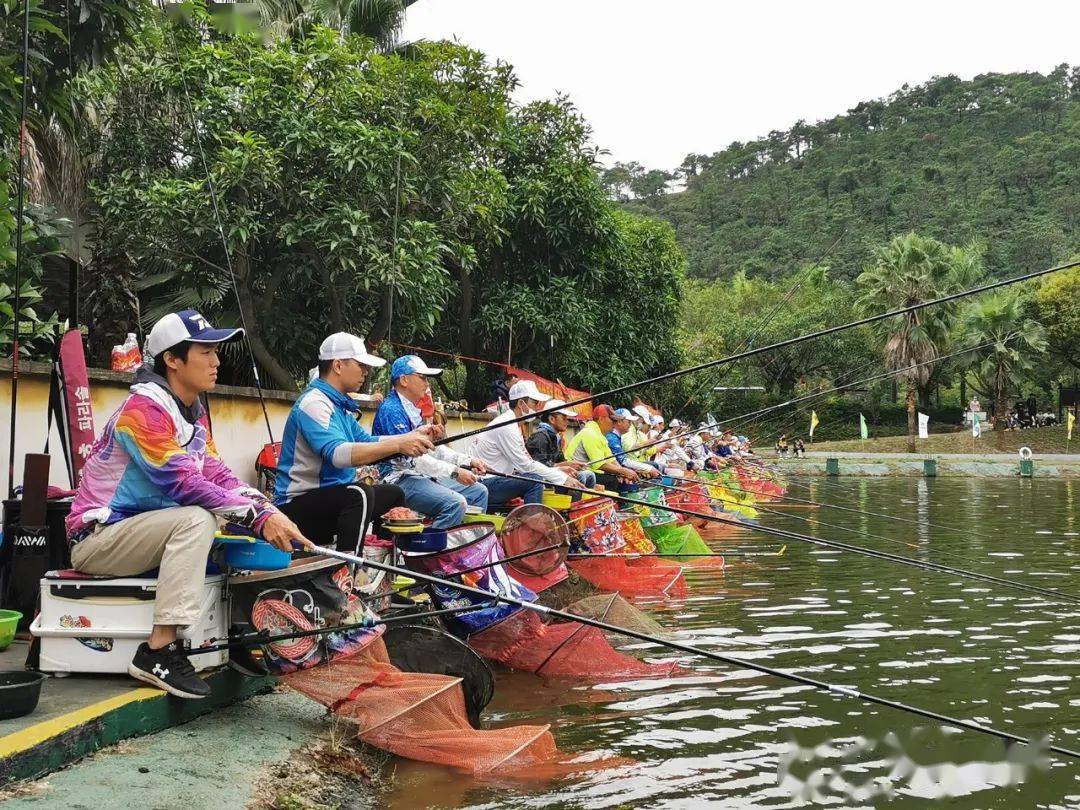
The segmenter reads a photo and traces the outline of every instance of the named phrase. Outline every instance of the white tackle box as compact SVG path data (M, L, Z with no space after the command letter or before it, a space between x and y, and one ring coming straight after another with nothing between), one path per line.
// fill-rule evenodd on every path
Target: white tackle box
M72 578L50 571L40 581L41 609L30 628L31 633L40 640L40 669L45 672L62 673L126 673L138 645L149 638L152 628L157 579L136 577L108 579ZM199 620L178 634L191 647L207 646L226 640L230 613L225 600L225 575L207 575ZM227 650L191 656L191 662L197 671L225 664L228 659Z

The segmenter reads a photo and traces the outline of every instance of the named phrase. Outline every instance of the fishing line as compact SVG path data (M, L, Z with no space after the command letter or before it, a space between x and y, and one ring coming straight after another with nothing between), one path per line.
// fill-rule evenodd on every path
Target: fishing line
M217 191L210 172L186 78L185 66L177 45L172 23L166 19L165 25L168 29L168 35L177 66L180 70L180 77L187 110L209 193L215 221L222 245L226 265L237 304L241 326L244 330L244 342L247 347L254 381L269 437L270 443L274 444L274 437L257 365L251 344L248 327L240 295L231 255L219 207ZM165 0L158 0L162 14L167 17L165 9Z
M753 509L851 533L871 539L883 540L919 550L927 550L918 544L852 527L826 522L818 519L770 508L760 503L744 504ZM934 556L945 556L979 566L987 565L987 561L974 559L957 553L934 548ZM650 482L653 485L679 492L688 494L701 495L692 489ZM811 505L828 507L831 505L797 499L792 499L779 495L774 497ZM891 516L851 509L843 510L872 516L887 517ZM706 496L714 504L724 505L723 499ZM707 487L724 485L701 482ZM742 491L754 493L755 491L742 486ZM773 494L757 491L756 494Z
M938 362L991 345L997 341L988 341L981 344L938 357L930 361L925 361L892 371L888 371L855 381L844 383L822 391L817 391L745 414L714 422L676 434L672 434L627 450L626 453L634 453L681 438L695 435L725 425L735 423L735 427L741 427L749 417L769 413L855 386L900 374L928 364ZM614 454L589 463L599 463L618 459ZM875 364L875 360L859 368ZM461 437L455 435L454 440Z
M797 540L819 546L858 554L936 572L984 582L1040 595L1080 603L1080 596L991 575L913 558L834 540L829 540L791 531L760 525L749 525L737 520L666 505L662 506L612 493L583 489L584 493L638 506L662 510L707 521L736 526L786 539ZM488 470L489 474L535 484L536 479Z
M798 498L787 494L781 495L776 495L752 489L740 483L741 490L754 495L764 495L776 497L783 501L789 501L793 503L809 505L868 516L876 517L922 527L933 528L988 540L997 539L992 536L973 532L967 529L911 519L904 518L897 516L835 504ZM797 481L788 480L788 484L793 483L801 488L809 489L807 484ZM828 483L825 487L832 487ZM750 504L756 508L757 504Z
M804 273L796 274L795 283L790 287L782 298L760 322L755 330L738 344L736 351L740 351L752 343L786 303L803 284L806 279ZM833 242L809 267L820 265L833 251L841 242L846 233L847 227L846 222L842 227L840 233ZM699 387L682 405L672 416L673 419L679 417L694 399L700 396L712 381L706 380L705 385ZM730 368L714 382L722 382L730 373Z
M691 367L676 370L567 402L557 408L544 409L515 417L493 426L488 425L451 437L441 439L434 443L438 445L475 436L493 429L539 417L563 409L610 397L638 387L674 379L694 372L717 367L743 359L876 322L928 308L1065 270L1080 265L1080 259L1008 279L992 282L935 299L867 317L807 334L702 363Z
M314 547L315 552L386 572L408 576L427 583L455 589L463 593L494 600L545 615L590 626L605 631L739 668L753 671L809 686L822 691L882 706L936 721L948 725L1024 745L1035 745L1037 742L1010 732L864 692L852 687L827 683L796 673L769 667L751 660L746 660L683 643L508 596L505 596L419 572L369 560L330 548ZM1047 744L1047 750L1072 759L1080 759L1080 751Z
M25 258L24 231L25 199L25 167L27 147L26 113L28 104L29 79L29 41L31 0L25 0L23 20L22 81L19 120L17 175L16 233L15 244L13 335L10 404L8 479L8 499L14 499L16 422L19 375L21 312L22 307L21 286L22 271Z
M262 632L227 637L225 641L214 645L181 649L181 654L188 657L241 647L269 645L283 641L367 629L373 629L380 626L408 622L455 613L493 607L496 603L480 603L421 612L387 616L369 624L361 623L343 624L327 627L291 632L272 636Z

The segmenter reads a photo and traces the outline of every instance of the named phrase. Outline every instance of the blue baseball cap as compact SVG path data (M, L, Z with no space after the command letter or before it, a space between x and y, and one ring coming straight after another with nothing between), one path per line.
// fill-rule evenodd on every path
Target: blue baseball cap
M421 358L415 355L405 355L395 360L391 367L391 381L392 383L401 377L411 374L419 374L429 377L435 377L440 375L444 372L442 368L429 367Z
M156 357L161 353L185 341L197 343L213 344L227 342L242 336L244 332L243 328L214 329L200 313L193 309L188 309L177 313L171 313L158 320L152 328L146 340L146 351L152 357Z

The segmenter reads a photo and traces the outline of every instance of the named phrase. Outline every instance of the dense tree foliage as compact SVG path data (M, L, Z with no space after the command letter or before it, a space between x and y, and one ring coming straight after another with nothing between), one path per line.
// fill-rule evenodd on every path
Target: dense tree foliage
M503 357L511 329L515 349L511 359L580 386L623 382L680 364L674 330L683 260L668 226L616 210L598 183L588 127L571 105L561 100L516 107L509 98L516 81L508 65L491 64L479 53L451 43L417 43L407 55L380 52L372 40L315 26L297 40L218 35L196 26L182 31L152 29L125 55L122 67L99 70L85 83L86 97L103 125L87 146L95 156L92 190L96 214L96 279L130 276L140 289L144 323L180 306L199 305L221 320L238 320L229 261L257 360L277 386L293 387L313 361L315 348L326 332L341 329L485 357ZM474 373L470 390L477 402L487 382ZM217 226L212 188L216 195L227 252Z
M727 278L741 270L751 275L782 276L809 262L827 262L838 278L854 278L870 261L873 248L910 229L951 244L986 243L985 266L993 278L1041 268L1078 251L1080 234L1080 69L1062 65L1049 74L986 74L967 82L950 75L897 91L888 98L860 103L846 114L812 124L802 121L747 143L734 143L713 155L689 155L677 172L688 188L680 193L645 195L631 206L656 213L674 224L679 242L687 251L691 276ZM620 187L634 194L628 177Z

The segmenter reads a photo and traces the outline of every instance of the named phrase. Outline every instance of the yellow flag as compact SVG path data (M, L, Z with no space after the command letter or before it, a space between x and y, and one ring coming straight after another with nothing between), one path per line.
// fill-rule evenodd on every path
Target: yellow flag
M1074 425L1076 421L1076 417L1074 413L1070 412L1067 415L1067 439L1071 441L1072 434Z
M812 411L810 423L809 435L812 439L816 426L819 424L819 420L816 411Z

